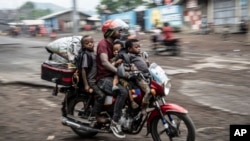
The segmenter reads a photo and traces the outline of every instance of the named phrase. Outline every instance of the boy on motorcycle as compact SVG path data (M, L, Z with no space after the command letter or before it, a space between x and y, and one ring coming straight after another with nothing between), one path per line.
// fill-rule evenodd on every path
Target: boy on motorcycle
M125 42L125 46L128 52L128 53L121 56L123 60L123 62L129 64L133 64L131 68L129 69L134 70L140 70L146 78L149 73L149 72L148 68L149 64L148 60L145 61L140 54L140 45L138 40L136 39L129 39ZM142 105L142 114L146 115L146 108L148 107L149 101L151 97L150 93L150 89L149 85L144 79L140 78L136 78L136 84L143 90L145 94L143 98ZM125 59L126 58L128 59Z
M104 97L105 95L99 88L96 84L96 80L95 78L97 71L96 60L96 56L94 53L94 41L92 37L88 35L86 35L82 37L81 42L82 47L79 53L79 60L78 68L80 72L80 76L82 79L83 85L86 92L90 93L94 92L95 93L97 98L95 99L98 99L98 97ZM96 117L97 122L103 123L106 122L106 119L99 116L99 114L102 110L102 108L97 104L95 104L94 109L94 113Z
M119 59L123 53L127 53L127 50L122 46L125 44L121 43L123 42L117 41L114 43L113 50L113 54L116 56L112 58L112 64L117 67L118 65L122 63L122 59ZM119 87L117 86L119 82L119 78L118 75L115 75L113 80L113 84L112 91L119 91ZM134 100L130 91L129 92L129 98L131 103L131 107L134 109L138 108L139 106ZM125 81L127 80L122 80Z

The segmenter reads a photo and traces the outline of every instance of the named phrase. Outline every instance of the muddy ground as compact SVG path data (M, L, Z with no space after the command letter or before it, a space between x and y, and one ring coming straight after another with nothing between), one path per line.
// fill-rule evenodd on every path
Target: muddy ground
M77 140L102 141L106 140L113 141L122 140L116 138L111 134L99 134L95 137L90 139L81 139L71 131L69 127L63 126L60 121L61 115L60 111L63 95L61 94L56 97L50 95L53 89L41 87L33 87L26 85L8 85L0 84L0 91L0 140L5 141L41 141L45 140L64 141L79 141ZM183 89L183 81L191 82L194 80L204 81L214 83L249 87L249 75L245 75L250 73L249 69L245 70L229 70L225 68L212 68L201 69L196 73L182 73L169 76L172 78L172 88L171 93L168 97L169 101L185 107L189 112L189 114L195 124L197 133L196 140L199 141L229 141L229 128L230 124L250 124L250 116L239 113L234 113L229 111L225 111L199 103L195 97L184 95L180 89ZM198 35L178 34L182 39L182 47L183 53L179 58L167 56L154 56L150 49L148 41L148 36L142 36L142 42L145 46L145 50L148 50L150 54L151 60L157 62L162 65L172 67L176 67L180 68L194 64L198 61L207 57L219 56L229 58L248 58L250 53L249 46L242 45L242 41L244 41L244 36L238 36L232 35L228 41L224 41L220 39L220 35ZM129 135L125 140L139 140L148 141L152 140L150 136L146 138L144 134L133 136ZM250 97L249 95L245 96L239 95L237 96L243 100ZM204 54L201 56L196 54L196 57L192 57L192 53ZM222 101L226 104L232 101ZM189 51L189 54L184 53ZM201 89L198 85L197 88ZM246 107L240 107L244 109Z

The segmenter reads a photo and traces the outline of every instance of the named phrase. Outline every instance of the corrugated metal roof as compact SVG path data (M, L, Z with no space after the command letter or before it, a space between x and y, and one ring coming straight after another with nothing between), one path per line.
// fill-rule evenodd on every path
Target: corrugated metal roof
M22 20L22 23L24 23L24 25L43 25L44 24L44 20Z
M87 20L94 21L101 21L101 18L100 20L99 15L94 15L92 16L87 18Z
M43 20L55 17L59 15L61 15L65 13L67 13L72 11L72 9L67 9L69 10L65 10L53 13L39 18L37 19ZM77 11L81 14L83 14L90 17L91 16L80 11Z

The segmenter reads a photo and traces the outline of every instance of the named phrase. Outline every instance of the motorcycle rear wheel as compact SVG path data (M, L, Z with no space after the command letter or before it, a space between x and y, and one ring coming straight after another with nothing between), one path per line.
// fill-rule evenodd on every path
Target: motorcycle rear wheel
M86 105L88 99L85 99L83 98L78 97L74 99L69 102L68 110L68 114L69 114L76 117L77 116L81 115L83 113L79 111L83 111L81 110L84 109ZM82 137L91 137L95 136L98 132L93 132L80 130L72 127L71 129L79 136ZM88 126L90 125L86 124L84 124Z
M190 117L186 114L179 113L175 112L168 112L168 113L172 118L173 119L178 130L179 135L175 137L172 137L168 136L162 123L161 118L160 116L155 117L151 124L151 135L154 141L195 141L195 128L193 123ZM164 114L165 118L171 123L167 114Z

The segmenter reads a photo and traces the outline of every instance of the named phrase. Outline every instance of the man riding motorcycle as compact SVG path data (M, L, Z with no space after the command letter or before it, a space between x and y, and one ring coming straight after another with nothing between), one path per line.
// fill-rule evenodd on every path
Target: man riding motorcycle
M97 68L98 70L96 78L97 80L97 84L102 90L108 94L113 94L112 89L113 80L113 76L116 74L117 70L112 64L110 61L114 56L113 51L113 44L115 40L120 38L121 34L121 33L124 29L128 29L128 25L123 21L118 19L114 20L109 20L104 23L102 27L102 30L104 37L98 44L97 49ZM119 85L118 84L119 89L119 93L116 93L117 97L116 98L116 102L114 108L114 112L111 123L110 128L113 132L115 136L121 138L125 138L125 134L121 131L121 126L118 122L121 116L121 112L124 105L128 95L128 91L123 86ZM95 106L99 107L95 109L97 109L101 111L101 108L103 104L104 100L105 97L97 97L96 99Z

